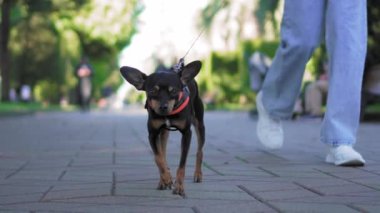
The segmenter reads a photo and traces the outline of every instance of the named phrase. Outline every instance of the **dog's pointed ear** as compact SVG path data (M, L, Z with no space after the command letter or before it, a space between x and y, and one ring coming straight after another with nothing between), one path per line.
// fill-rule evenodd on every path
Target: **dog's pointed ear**
M200 61L193 61L185 66L184 68L180 73L180 78L183 84L186 85L192 80L195 78L195 77L199 72L201 68L202 64Z
M136 69L132 67L124 66L120 68L120 70L121 74L125 80L126 80L131 84L136 87L136 89L140 90L144 90L144 83L147 77L147 75L137 69Z

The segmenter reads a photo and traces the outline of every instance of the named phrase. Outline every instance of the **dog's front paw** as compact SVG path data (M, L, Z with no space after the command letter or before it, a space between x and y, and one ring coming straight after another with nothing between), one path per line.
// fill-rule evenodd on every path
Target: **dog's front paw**
M165 183L160 180L159 185L158 183L157 189L160 190L172 189L172 182L168 183Z
M173 194L175 194L179 195L183 197L185 197L184 187L185 186L181 183L176 182L175 185L174 189L173 190Z
M195 183L199 183L202 182L202 172L200 171L195 171L194 174L194 181Z
M161 176L157 189L160 190L172 189L173 181L172 183L172 178L170 174L171 173L167 173L167 174Z

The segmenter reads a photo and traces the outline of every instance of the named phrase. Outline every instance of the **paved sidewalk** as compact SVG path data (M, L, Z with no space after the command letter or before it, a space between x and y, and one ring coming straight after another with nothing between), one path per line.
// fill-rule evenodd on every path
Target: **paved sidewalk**
M196 142L192 144L187 166L185 186L186 198L171 194L171 190L161 191L156 190L159 176L147 141L146 114L140 110L131 109L125 112L115 113L98 112L84 113L40 113L22 116L0 118L0 212L157 212L221 213L240 212L380 212L380 123L362 123L359 132L359 142L356 147L364 156L368 164L361 168L349 168L337 167L323 163L327 149L319 141L320 120L307 120L289 121L285 123L285 147L278 151L267 151L261 147L255 134L256 121L243 112L206 112L206 140L203 171L204 177L202 183L192 183L192 175L194 170ZM173 132L168 145L168 160L173 175L179 161L180 134Z

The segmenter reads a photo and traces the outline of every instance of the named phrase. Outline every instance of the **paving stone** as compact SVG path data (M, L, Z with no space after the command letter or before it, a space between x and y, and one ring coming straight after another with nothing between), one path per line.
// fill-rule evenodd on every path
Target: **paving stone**
M336 186L343 186L348 184L352 184L349 181L335 178L331 177L332 178L326 178L322 180L320 178L316 178L312 177L313 178L300 178L294 179L293 183L299 184L306 187L310 188L314 188Z
M39 202L41 198L43 195L43 193L27 193L23 194L17 194L5 196L0 196L0 205L11 204L16 204L32 202Z
M257 197L258 197L266 201L283 200L289 200L297 198L312 198L321 196L311 191L300 188L298 189L293 189L285 190L273 191L255 192L251 192L257 195Z
M186 206L181 204L184 199L178 196L174 196L170 198L168 197L142 197L136 196L138 197L132 196L91 196L87 197L83 197L63 199L57 199L53 202L62 203L87 204L90 205L112 205L135 206L171 206L170 203L175 204L174 207L181 207Z
M214 200L212 199L221 200L243 200L250 201L254 200L254 198L247 194L243 192L219 192L201 191L188 191L190 192L186 192L186 197L192 199L201 199Z
M23 186L18 185L4 184L5 185L0 185L0 201L2 197L9 196L20 196L32 194L42 194L48 190L49 188L49 186L41 186L25 185L21 185Z
M212 192L216 193L223 192L241 192L241 190L237 185L233 185L233 183L227 184L223 184L216 182L208 182L207 180L201 183L186 183L186 190L189 192L195 191L204 192Z
M225 204L218 203L217 205L195 205L195 210L196 208L199 212L206 213L213 213L217 212L220 213L240 213L244 212L248 213L252 212L266 212L268 213L273 212L277 212L276 210L262 203L258 202L247 201L245 202L237 202L233 203Z
M379 203L380 198L378 195L372 196L369 194L371 196L350 195L346 195L342 196L342 195L337 196L333 195L325 196L305 197L299 197L287 199L285 202L303 203L324 204L340 204L344 205L363 204L373 205Z
M155 205L178 207L188 207L192 208L197 212L236 212L240 210L240 212L274 212L274 209L267 205L261 202L254 200L231 200L209 199L195 199L188 198L182 199L175 200L175 202L168 200L152 201L143 205L148 205L157 206Z
M84 171L73 171L71 170L66 172L62 178L61 179L65 181L72 181L91 182L111 182L112 180L112 172L107 170L106 171L98 170L100 171L93 170L89 170L85 169Z
M0 204L0 211L21 212L84 212L85 210L90 208L88 204L63 203L49 202L28 202L26 203L22 203L5 205L1 206Z
M77 112L63 113L37 113L36 115L2 118L0 124L0 212L127 212L240 212L378 212L380 199L380 158L377 152L380 148L377 138L378 123L362 124L359 129L359 139L356 147L368 162L366 166L361 168L338 167L323 162L326 152L325 146L319 142L319 132L320 122L301 120L284 122L286 142L283 149L274 151L264 150L255 136L256 119L250 119L247 113L239 112L206 112L205 116L206 128L206 143L204 148L203 183L193 183L193 173L195 169L196 137L193 138L187 161L185 181L186 198L172 194L171 190L156 190L159 174L148 142L146 126L146 113L138 113L134 110L117 112L93 112L82 114ZM167 152L167 161L174 179L180 156L180 133L174 132L170 136Z
M145 213L149 212L162 213L194 213L193 209L188 207L179 207L157 206L152 206L126 205L94 205L90 206L82 207L79 209L84 212L115 212L136 213Z
M45 195L43 199L43 201L59 200L65 199L69 199L85 197L91 197L106 196L111 194L111 183L94 183L96 184L74 185L68 185L62 186L64 185L54 187L47 193Z
M285 212L318 212L322 213L331 212L336 212L353 213L357 213L358 211L354 209L344 205L336 204L314 204L306 203L308 204L302 203L295 203L275 202L270 203L272 204L280 210L278 211Z
M315 190L325 195L354 195L358 193L376 192L376 190L360 185L355 184L351 183L353 184L349 184L337 186L323 186L316 188L312 188Z
M270 182L266 181L256 181L254 182L250 182L240 185L251 191L255 193L260 192L280 191L291 190L299 189L301 188L297 185L291 182L281 181L274 181Z
M118 186L115 193L116 196L126 196L145 197L150 197L167 198L171 198L178 197L178 195L173 195L172 190L158 190L154 188L148 189L139 189L129 188L125 188L121 186Z
M6 154L1 152L0 157L0 170L12 170L20 168L20 167L26 163L27 163L27 160L18 159L14 159L14 154L10 153L11 154L6 153Z
M18 172L10 177L13 181L14 179L29 180L57 180L62 173L63 170L62 169L58 169L40 170L25 170L25 169Z
M379 212L380 210L380 205L379 205L373 204L375 205L354 205L352 206L357 207L357 209L363 212Z

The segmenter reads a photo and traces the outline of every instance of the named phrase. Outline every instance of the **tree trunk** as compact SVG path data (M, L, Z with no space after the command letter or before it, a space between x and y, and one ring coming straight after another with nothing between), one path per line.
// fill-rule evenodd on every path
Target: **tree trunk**
M2 21L1 26L0 43L1 73L1 100L4 101L9 101L9 97L10 81L10 61L8 45L10 30L10 17L11 1L13 0L3 0L1 7Z

